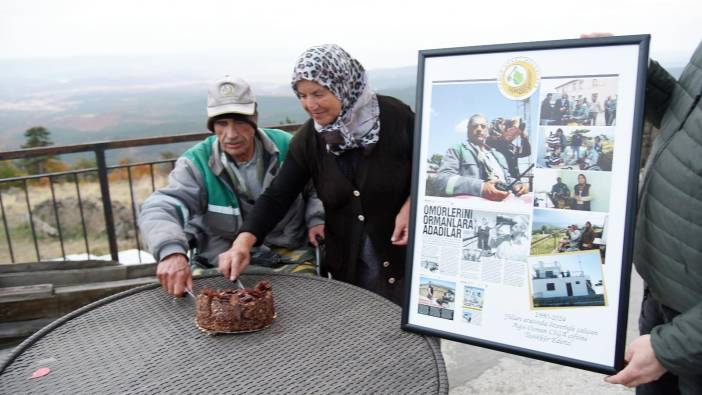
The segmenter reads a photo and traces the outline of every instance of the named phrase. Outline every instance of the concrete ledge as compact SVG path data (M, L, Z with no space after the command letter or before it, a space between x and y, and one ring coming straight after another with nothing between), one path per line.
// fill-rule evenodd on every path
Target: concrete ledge
M145 264L126 265L127 273L126 278L130 279L142 277L155 276L156 272L157 263L143 263Z
M48 297L34 299L30 300L14 301L0 304L0 322L13 322L49 318L57 318L81 307L105 297L137 286L157 282L154 277L132 279L106 282L100 282L75 285L54 288L54 294Z
M57 296L69 295L82 292L101 290L106 290L120 288L128 289L134 287L157 282L156 277L140 277L142 278L137 278L105 282L92 283L73 285L69 285L55 288L54 293Z
M27 263L5 264L0 265L0 274L10 273L33 272L37 271L56 270L74 269L104 267L121 265L118 263L113 261L95 260L86 260L84 261L57 261L35 262Z
M13 287L27 285L49 283L58 286L73 284L79 284L106 281L122 280L127 279L128 266L118 265L113 266L75 269L36 271L17 273L9 273L0 275L0 287Z
M45 298L50 297L53 293L53 284L36 284L32 285L0 288L0 306L2 303Z

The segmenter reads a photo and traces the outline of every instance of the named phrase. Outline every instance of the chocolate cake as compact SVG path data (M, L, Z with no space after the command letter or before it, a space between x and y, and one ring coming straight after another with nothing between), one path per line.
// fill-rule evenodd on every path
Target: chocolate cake
M213 332L243 332L260 330L270 325L274 319L275 313L271 285L266 281L260 281L254 288L221 290L214 290L206 288L197 296L196 309L196 323L200 329Z

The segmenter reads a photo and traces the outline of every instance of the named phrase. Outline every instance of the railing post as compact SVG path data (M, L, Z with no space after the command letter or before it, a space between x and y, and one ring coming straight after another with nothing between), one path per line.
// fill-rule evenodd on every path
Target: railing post
M104 145L100 144L95 147L95 151L98 172L98 176L100 185L105 222L106 231L108 240L109 248L112 260L116 262L118 261L118 250L115 231L113 215L110 195L107 168L105 157L105 150Z
M7 219L2 198L2 192L0 189L0 211L2 215L3 220L3 224L7 242L9 254L10 254L11 262L15 264L15 260L12 245L10 234L10 230L7 224Z

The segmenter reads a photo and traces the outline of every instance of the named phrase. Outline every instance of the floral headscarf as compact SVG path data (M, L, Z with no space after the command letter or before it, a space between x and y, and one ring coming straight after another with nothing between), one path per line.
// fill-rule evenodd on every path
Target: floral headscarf
M301 55L296 63L292 78L292 87L296 92L296 84L303 79L315 82L331 91L341 103L341 111L338 117L330 124L323 126L315 123L315 128L327 145L327 150L333 154L338 155L348 150L361 147L367 152L378 142L380 128L378 98L371 90L367 81L367 75L362 65L339 46L334 44L327 44L310 48Z

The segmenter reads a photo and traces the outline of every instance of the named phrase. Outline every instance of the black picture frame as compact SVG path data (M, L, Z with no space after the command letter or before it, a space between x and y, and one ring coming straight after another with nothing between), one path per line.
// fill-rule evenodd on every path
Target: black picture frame
M609 375L623 369L641 141L650 35L633 35L424 50L419 50L411 195L412 199L402 329ZM529 193L516 190L499 202L467 194L484 194L487 177L509 177L529 182ZM458 133L470 114L486 114L471 123L476 131L482 122L493 128L483 144L478 130L471 140L448 133L451 125ZM553 186L575 178L572 192L555 201L547 185L557 179ZM497 138L507 139L516 124L521 131L507 151L497 151ZM508 156L530 144L532 153L510 166ZM566 106L568 92L576 92L577 102ZM469 177L482 179L479 189L473 188ZM502 236L510 239L510 245L499 250ZM594 165L586 160L594 150L598 155ZM500 163L501 171L481 170ZM476 156L482 150L490 151L489 158ZM594 112L582 117L587 103ZM528 238L528 248L514 241ZM556 109L555 95L563 106ZM600 101L607 94L607 107ZM506 228L506 236L496 235Z

